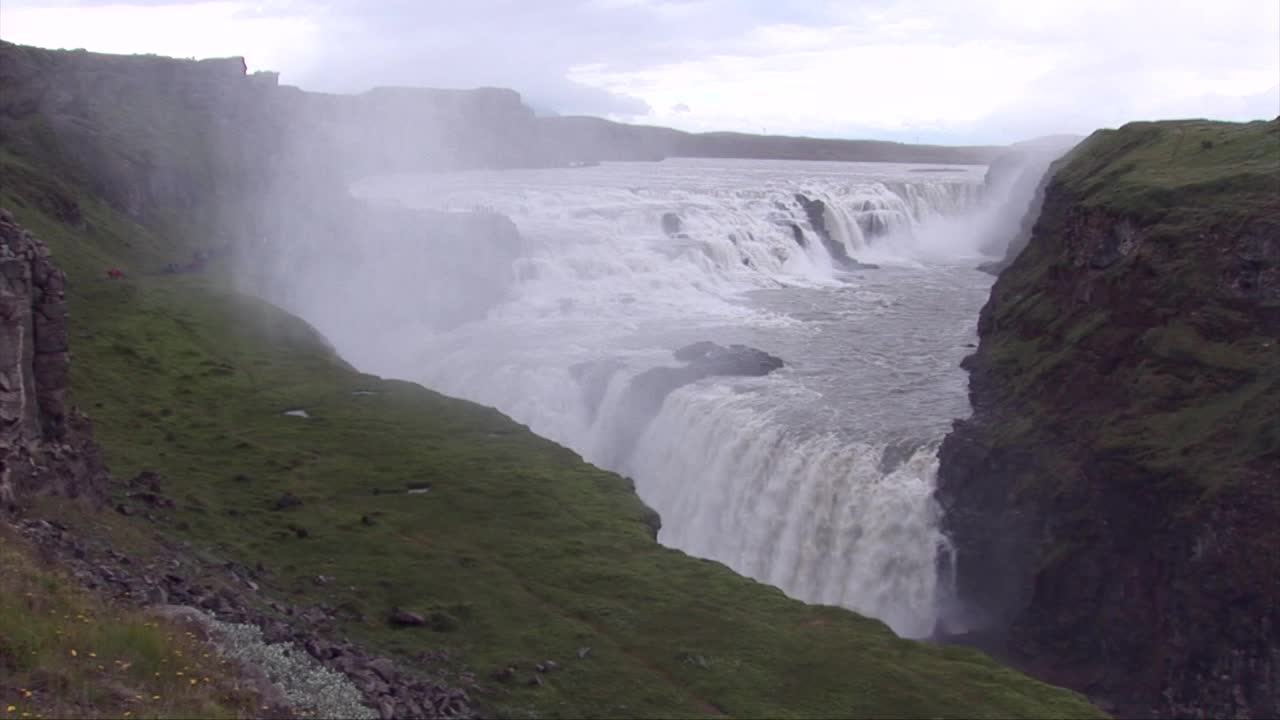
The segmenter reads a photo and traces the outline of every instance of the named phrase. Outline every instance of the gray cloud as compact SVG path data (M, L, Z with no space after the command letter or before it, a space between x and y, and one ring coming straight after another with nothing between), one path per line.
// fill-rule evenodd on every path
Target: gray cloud
M1088 131L1132 119L1192 115L1235 119L1275 116L1280 68L1279 12L1273 0L1218 0L1210 11L1198 0L1162 0L1156 12L1147 0L965 0L865 0L547 0L223 0L238 3L237 21L284 20L307 28L286 45L270 44L271 30L254 35L286 82L319 91L354 92L381 85L453 87L512 86L541 112L595 114L695 129L756 129L765 124L771 131L943 142L1003 142L1039 134ZM82 8L192 6L199 0L3 0L0 16L33 8ZM147 39L163 29L138 30L138 52L152 51ZM236 48L235 35L217 47Z

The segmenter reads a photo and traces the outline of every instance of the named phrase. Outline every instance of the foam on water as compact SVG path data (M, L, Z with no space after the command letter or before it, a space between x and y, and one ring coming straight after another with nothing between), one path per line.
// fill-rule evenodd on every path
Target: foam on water
M515 278L509 299L483 319L445 331L427 326L380 336L377 328L327 327L323 318L310 318L362 369L418 380L443 391L496 406L533 430L576 449L588 460L635 478L639 494L662 515L661 543L721 562L807 601L843 605L884 620L902 635L921 636L931 631L937 609L939 555L948 551L932 496L936 446L952 417L967 413L963 373L957 368L990 280L951 261L976 256L975 219L982 210L981 167L913 174L909 165L670 160L662 163L607 164L594 168L465 173L374 178L358 184L357 193L376 201L439 209L493 208L517 222L525 247L512 268L494 268ZM670 352L684 343L703 340L747 343L783 357L787 367L765 378L710 378L679 388L665 398L654 416L640 416L627 391L632 377L654 366L675 364ZM822 200L830 236L857 260L885 263L885 269L842 272L796 199ZM383 289L402 304L422 301L412 286ZM662 218L671 212L681 219L678 232L664 232Z

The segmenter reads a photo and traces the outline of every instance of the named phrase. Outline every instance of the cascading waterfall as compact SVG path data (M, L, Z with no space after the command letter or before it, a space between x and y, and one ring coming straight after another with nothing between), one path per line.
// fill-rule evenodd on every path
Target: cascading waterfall
M356 193L378 202L448 210L491 207L515 220L525 246L511 268L494 268L511 285L485 318L445 329L425 320L416 330L399 323L391 340L375 322L331 324L299 307L361 369L422 381L432 388L495 406L540 433L580 451L586 459L634 478L641 497L662 515L662 543L722 563L807 601L842 605L882 619L902 635L923 636L932 630L939 590L938 561L947 549L932 496L936 445L954 417L968 414L964 375L957 367L990 279L949 259L974 256L978 243L958 230L937 234L934 226L957 228L981 203L981 168L953 168L914 176L909 165L670 160L657 164L623 163L590 168L374 178L356 185ZM654 366L675 365L671 350L697 340L746 343L784 358L785 367L763 378L710 377L678 388L655 403L636 403L631 380ZM349 266L377 283L379 265L432 279L431 263L385 247L373 262ZM848 271L827 245L836 242L855 260L873 258L882 269ZM397 289L401 309L417 301L412 285ZM822 207L818 224L797 198Z

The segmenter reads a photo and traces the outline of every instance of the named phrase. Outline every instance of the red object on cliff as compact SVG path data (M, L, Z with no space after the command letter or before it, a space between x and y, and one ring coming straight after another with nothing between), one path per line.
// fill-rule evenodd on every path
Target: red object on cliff
M124 277L124 273L121 269L114 267L108 269L106 273L108 278L113 280L117 279L121 279Z

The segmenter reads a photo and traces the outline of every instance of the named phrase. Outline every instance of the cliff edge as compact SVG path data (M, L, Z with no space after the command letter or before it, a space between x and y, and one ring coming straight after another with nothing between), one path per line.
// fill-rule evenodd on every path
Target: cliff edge
M986 644L1037 676L1084 692L1126 716L1275 717L1280 707L1280 120L1240 124L1194 121L1139 123L1097 132L1056 164L1026 248L1002 271L979 318L980 346L963 364L969 370L973 417L957 422L942 446L938 494L956 550L956 596L940 631L983 637Z
M69 497L83 497L100 503L106 492L107 476L98 446L93 442L87 419L68 405L70 371L65 276L51 261L47 247L16 224L8 212L0 208L0 510L15 508L25 496L53 494Z

